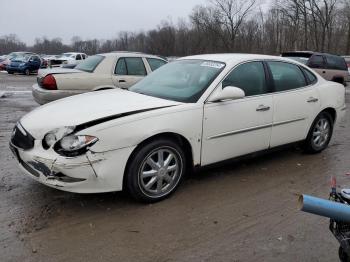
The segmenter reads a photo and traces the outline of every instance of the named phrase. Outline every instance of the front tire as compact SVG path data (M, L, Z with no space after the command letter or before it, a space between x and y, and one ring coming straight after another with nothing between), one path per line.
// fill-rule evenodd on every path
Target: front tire
M28 69L26 69L24 73L25 73L25 75L29 76L30 74L30 70Z
M139 201L151 203L159 201L164 199L171 195L177 188L183 178L186 168L186 161L184 152L178 144L171 139L161 139L155 140L141 147L133 156L128 166L126 181L126 186L132 197Z
M321 112L316 118L313 123L310 129L306 140L305 141L305 151L308 153L319 153L323 151L323 150L327 148L330 141L333 133L333 129L334 121L331 115L327 112Z

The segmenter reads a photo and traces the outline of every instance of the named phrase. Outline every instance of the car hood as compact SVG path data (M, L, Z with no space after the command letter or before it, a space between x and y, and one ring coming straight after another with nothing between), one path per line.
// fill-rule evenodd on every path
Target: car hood
M36 139L42 139L46 133L56 128L82 125L93 121L97 123L101 120L105 119L110 120L120 117L127 117L128 115L140 113L144 110L145 111L182 104L179 102L157 98L119 89L115 89L96 92L87 93L66 98L47 104L38 108L24 116L20 121L21 125Z

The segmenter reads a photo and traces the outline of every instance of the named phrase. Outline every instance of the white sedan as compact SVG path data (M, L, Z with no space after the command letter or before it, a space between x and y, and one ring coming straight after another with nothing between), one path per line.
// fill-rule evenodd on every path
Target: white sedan
M108 89L119 88L127 89L155 70L168 62L157 56L149 55L141 53L129 52L114 52L91 56L82 62L73 69L65 68L45 69L38 72L37 83L33 85L32 92L34 99L40 104L44 104L62 98L91 91L96 91Z
M340 122L346 111L344 86L325 80L309 68L294 61L279 57L256 55L222 54L218 55L204 55L182 58L164 66L133 86L130 90L109 90L70 97L41 107L23 117L15 126L10 144L23 172L34 179L48 186L66 191L81 193L91 193L117 191L127 189L135 199L151 202L160 200L173 193L186 173L193 168L204 166L228 159L294 142L302 141L307 152L318 153L325 149L331 138L334 126Z

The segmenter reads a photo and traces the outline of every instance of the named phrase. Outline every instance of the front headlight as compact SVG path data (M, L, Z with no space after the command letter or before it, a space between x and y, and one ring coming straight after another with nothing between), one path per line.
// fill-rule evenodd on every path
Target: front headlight
M98 141L98 138L94 137L95 136L81 135L72 135L64 137L60 141L60 145L63 150L69 152L71 152L79 150L93 144L94 143Z
M67 126L69 127L64 127L55 129L51 131L45 135L42 141L42 144L44 149L48 149L50 148L58 141L62 138L74 132L75 128L75 126Z
M78 135L74 134L76 127L74 126L70 126L68 127L59 128L51 131L45 135L42 141L43 148L47 150L53 147L53 148L58 154L69 157L74 157L80 155L84 153L88 150L89 146L91 146L98 141L98 138L93 136L87 135Z
M55 144L54 149L58 154L68 157L75 157L83 154L87 152L88 148L94 144L98 141L98 138L93 136L85 135L68 135L70 136L63 137L59 142Z

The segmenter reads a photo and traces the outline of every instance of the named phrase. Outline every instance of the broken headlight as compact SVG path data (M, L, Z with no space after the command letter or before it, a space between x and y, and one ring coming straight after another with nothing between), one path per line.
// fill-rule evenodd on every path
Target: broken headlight
M55 129L51 131L45 135L42 141L42 144L44 149L48 149L50 148L58 141L62 138L74 132L75 128L75 126L67 126L69 127L64 127Z
M54 148L56 152L60 154L68 157L72 157L80 155L86 152L89 146L91 146L98 141L98 138L93 136L85 135L69 135L64 137L57 143L56 143Z

